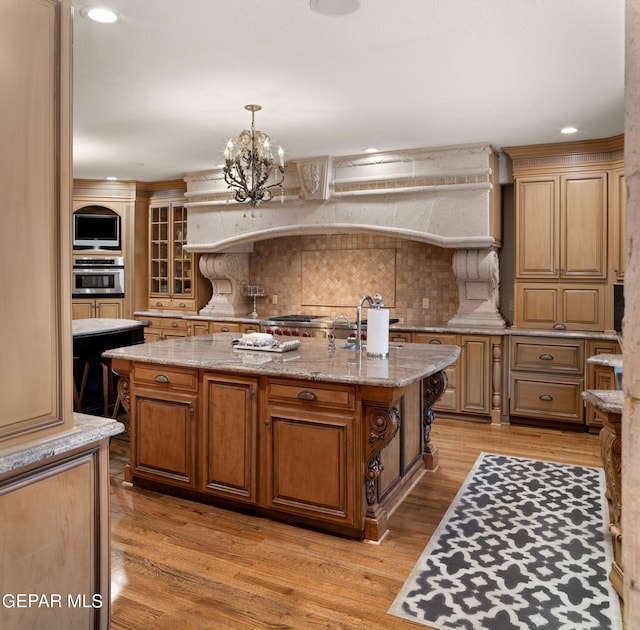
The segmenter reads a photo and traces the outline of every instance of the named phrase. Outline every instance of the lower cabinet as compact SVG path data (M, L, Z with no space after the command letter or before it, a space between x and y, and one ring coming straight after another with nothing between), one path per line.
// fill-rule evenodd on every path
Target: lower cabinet
M213 374L204 374L202 388L203 409L202 432L200 439L200 476L199 489L209 494L250 503L257 503L257 450L258 446L257 417L257 398L258 384L257 379Z
M450 344L460 346L461 351L459 359L445 370L448 380L448 386L442 397L434 406L434 410L444 415L451 414L469 414L483 416L491 415L492 395L491 379L492 375L492 360L491 337L484 335L466 335L414 333L414 342L419 343L442 344Z
M198 416L197 371L166 369L162 366L146 365L135 367L132 376L133 384L131 400L132 417L131 430L131 466L133 475L152 481L167 483L181 488L196 489L196 436Z
M354 526L361 515L354 502L357 469L356 462L358 444L355 412L355 391L353 387L325 387L307 383L284 382L272 380L267 383L267 406L262 428L263 501L268 507L278 511L344 525Z
M123 300L114 298L77 298L72 300L72 319L99 318L105 318L118 319L123 317Z
M614 371L613 367L587 363L586 370L586 389L599 390L609 390L617 388ZM600 354L621 354L621 350L617 341L597 340L591 340L587 342L587 358ZM601 416L597 411L588 401L585 405L585 422L590 432L599 432L603 426Z
M184 337L189 335L189 320L179 317L150 317L138 315L134 318L139 321L143 321L147 323L144 333L146 343L167 339Z
M584 406L581 394L584 389L585 340L561 339L546 337L512 336L511 341L510 412L511 422L523 421L529 423L533 421L545 424L568 425L584 424Z

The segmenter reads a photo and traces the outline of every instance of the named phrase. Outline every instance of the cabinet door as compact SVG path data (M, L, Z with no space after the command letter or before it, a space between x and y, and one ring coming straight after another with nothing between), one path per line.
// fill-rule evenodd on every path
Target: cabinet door
M149 263L150 295L169 298L170 294L170 246L170 204L158 206L151 206L149 214L149 240L150 244Z
M266 507L280 511L343 525L355 525L357 516L355 476L361 467L355 465L354 417L329 414L312 414L293 408L268 408L264 422L264 443L261 451L264 466L265 498Z
M614 281L619 282L624 282L626 249L625 240L626 192L624 174L624 169L615 169L612 174L612 210L610 218L610 223L613 227L612 232L612 249L611 253L612 259L614 277Z
M564 278L582 278L605 279L607 274L607 173L585 173L581 174L561 176L561 239L560 276ZM530 238L527 233L525 239Z
M510 412L512 416L517 416L571 423L582 424L584 408L581 396L584 386L584 379L563 378L559 377L552 379L530 375L512 373L511 382Z
M604 330L604 285L574 285L560 287L561 295L561 318L567 329L574 330L586 330L599 331Z
M86 319L94 317L94 309L95 303L93 299L74 299L72 302L72 319Z
M216 375L205 375L203 383L203 425L200 452L201 460L200 489L207 493L252 503L257 502L257 380Z
M435 405L433 407L434 411L455 412L459 410L458 397L458 372L459 358L457 361L446 368L445 373L447 377L447 388ZM436 345L442 344L451 345L457 345L457 340L456 335L427 333L415 332L414 337L414 343L426 343Z
M189 297L193 295L194 291L194 255L184 250L184 246L187 242L187 210L183 205L172 205L172 250L171 254L172 262L172 273L171 292L173 296Z
M122 300L106 299L96 300L96 317L103 318L113 318L115 319L122 318Z
M489 414L491 401L490 364L490 338L483 336L462 335L460 339L461 351L461 366L460 373L461 377L460 390L460 411L464 413L472 413Z
M134 475L180 487L195 488L195 438L197 407L197 396L177 394L169 391L156 391L134 388L132 398L132 467Z
M522 278L556 278L559 273L559 178L551 176L543 178L522 178L517 181L516 198L517 213L516 218L516 276Z

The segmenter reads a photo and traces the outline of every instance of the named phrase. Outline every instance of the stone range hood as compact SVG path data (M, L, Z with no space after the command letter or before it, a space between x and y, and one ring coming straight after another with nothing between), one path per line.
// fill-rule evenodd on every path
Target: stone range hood
M504 327L504 321L498 311L498 259L496 249L501 245L500 220L500 189L498 185L498 155L488 143L337 157L326 156L289 161L283 196L254 208L233 201L223 177L222 169L187 174L188 241L185 250L202 253L199 269L213 284L213 298L200 314L235 316L243 306L240 287L247 282L249 253L255 241L281 237L316 234L372 233L419 241L456 250L452 267L458 283L460 306L450 325Z

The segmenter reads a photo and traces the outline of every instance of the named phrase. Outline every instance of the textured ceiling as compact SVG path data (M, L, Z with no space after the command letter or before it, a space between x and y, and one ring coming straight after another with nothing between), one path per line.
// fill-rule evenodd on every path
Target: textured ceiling
M287 159L328 155L350 155L372 146L385 150L485 142L501 146L565 141L558 129L569 124L581 129L571 140L607 137L623 132L624 58L624 0L362 0L359 11L342 17L326 17L313 12L306 0L100 0L99 5L114 8L122 17L116 24L100 25L80 15L89 2L75 2L74 37L74 177L83 178L114 177L147 181L178 178L189 172L215 168L221 162L226 141L251 124L244 104L259 103L264 109L256 114L256 126L285 148Z

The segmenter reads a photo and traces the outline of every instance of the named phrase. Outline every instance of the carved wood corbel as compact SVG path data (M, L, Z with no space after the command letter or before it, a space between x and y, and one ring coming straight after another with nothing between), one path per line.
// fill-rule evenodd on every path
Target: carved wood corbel
M433 410L433 406L446 390L448 382L445 371L435 373L423 380L423 458L426 469L434 473L438 466L438 454L437 447L431 443L430 435L432 424L436 416Z

